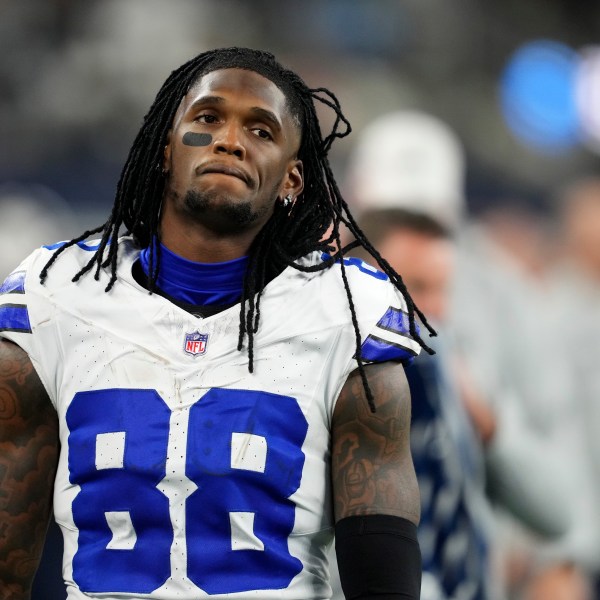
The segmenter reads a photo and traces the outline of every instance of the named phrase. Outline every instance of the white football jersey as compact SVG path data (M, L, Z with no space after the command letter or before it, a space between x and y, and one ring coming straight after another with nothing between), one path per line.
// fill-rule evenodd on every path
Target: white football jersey
M64 574L70 600L151 598L163 600L232 599L324 599L330 597L326 556L333 532L330 480L330 424L336 400L350 372L356 368L356 339L339 265L309 274L290 267L267 285L262 296L260 326L255 338L254 373L249 373L247 351L238 351L240 304L206 318L195 317L159 295L149 293L132 278L132 266L139 253L130 238L120 239L118 279L111 291L104 293L109 274L102 272L98 283L90 273L74 284L71 279L91 257L96 246L81 243L64 251L41 286L38 274L58 245L35 251L0 287L0 335L18 343L29 355L59 415L61 450L53 506L65 539ZM384 275L357 259L344 259L359 324L364 362L406 359L419 352L420 347L409 335L405 301ZM319 252L302 259L308 265L323 260Z

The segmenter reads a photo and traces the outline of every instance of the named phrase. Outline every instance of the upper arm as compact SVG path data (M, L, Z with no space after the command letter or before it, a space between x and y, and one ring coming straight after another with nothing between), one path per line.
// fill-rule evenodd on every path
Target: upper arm
M410 451L410 420L411 416L410 393L402 364L388 362L365 366L365 371L374 399L376 412L372 413L368 405L361 377L358 371L351 373L338 398L332 421L332 472L335 520L354 515L384 514L402 517L417 524L420 516L420 503L417 481Z
M13 343L0 339L0 589L14 593L15 598L28 597L30 586L41 555L51 509L53 484L57 466L59 443L57 414L27 354Z

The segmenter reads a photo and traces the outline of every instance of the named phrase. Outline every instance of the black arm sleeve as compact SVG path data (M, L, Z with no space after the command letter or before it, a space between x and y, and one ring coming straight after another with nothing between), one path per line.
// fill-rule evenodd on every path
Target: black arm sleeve
M347 600L419 600L421 581L421 555L417 537L417 527L406 519L389 515L349 516L339 521L335 527L336 551L341 585Z

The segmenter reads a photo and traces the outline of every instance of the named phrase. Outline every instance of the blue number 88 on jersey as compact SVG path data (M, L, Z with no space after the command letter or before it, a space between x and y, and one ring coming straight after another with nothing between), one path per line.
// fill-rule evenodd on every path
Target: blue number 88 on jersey
M211 389L184 413L171 411L156 390L110 389L77 393L67 411L69 480L81 489L72 503L73 521L79 530L78 547L73 560L73 579L82 591L93 593L113 593L149 594L170 580L185 577L209 594L286 588L303 567L300 561L289 553L288 538L294 526L295 506L289 498L299 487L304 463L303 445L308 425L295 398L258 391ZM184 533L174 534L183 523ZM178 552L181 560L172 560Z

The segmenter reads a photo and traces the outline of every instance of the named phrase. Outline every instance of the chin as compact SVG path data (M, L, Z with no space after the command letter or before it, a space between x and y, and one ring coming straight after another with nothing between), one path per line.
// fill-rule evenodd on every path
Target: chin
M252 203L246 200L236 199L222 192L199 192L195 190L189 190L184 199L184 206L187 213L195 220L210 228L223 233L231 233L245 230L255 225L262 215L258 212L253 210Z

